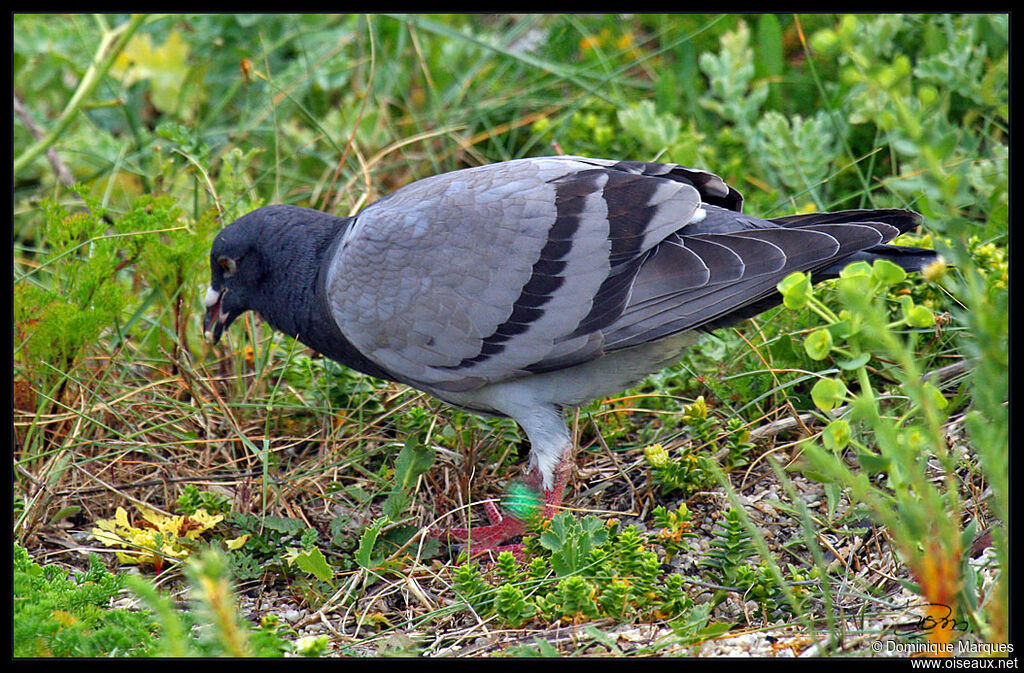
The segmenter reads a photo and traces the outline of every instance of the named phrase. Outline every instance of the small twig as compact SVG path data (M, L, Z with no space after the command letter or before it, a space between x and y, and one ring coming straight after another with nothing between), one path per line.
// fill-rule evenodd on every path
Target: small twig
M216 483L221 480L215 477L192 475L179 477L170 477L158 479L151 479L122 484L120 488L145 488L176 483ZM112 491L108 485L94 487L80 488L72 487L53 492L56 497L64 497L73 495L79 497L96 493L103 493ZM252 470L248 472L224 475L223 484L247 477L258 477L262 475L262 470Z
M50 146L46 149L45 154L60 182L69 188L74 185L75 181L70 171L60 158L54 147ZM16 92L13 97L14 111L19 119L37 142L44 137L43 130L34 122Z
M939 383L945 382L961 374L965 373L968 369L968 360L962 359L934 370L925 373L921 378L926 381L933 381Z
M803 413L795 417L791 416L777 420L754 429L750 431L750 440L756 440L774 436L786 431L799 427L811 434L807 427L807 423L813 422L815 415L811 413ZM845 406L832 411L834 415L839 416L848 409Z
M107 73L132 36L146 19L146 15L132 15L130 20L115 29L104 34L101 39L99 47L91 65L82 78L78 87L50 131L14 159L13 170L16 174L54 144L69 126L89 96Z
M634 485L632 480L628 476L625 469L605 441L598 425L594 419L592 414L588 412L588 418L595 432L597 440L601 447L603 452L610 460L620 476L628 485L630 490L632 501L630 511L637 511L637 503L641 500ZM646 504L644 510L646 512Z

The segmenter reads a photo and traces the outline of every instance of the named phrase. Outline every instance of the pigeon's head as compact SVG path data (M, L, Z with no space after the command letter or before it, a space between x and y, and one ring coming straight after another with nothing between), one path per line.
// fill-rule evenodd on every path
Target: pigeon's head
M264 296L267 273L267 265L262 247L269 232L261 212L257 210L233 222L217 235L211 249L211 282L205 299L206 311L204 323L204 333L207 340L216 344L224 332L238 316L250 309L259 309L259 297Z

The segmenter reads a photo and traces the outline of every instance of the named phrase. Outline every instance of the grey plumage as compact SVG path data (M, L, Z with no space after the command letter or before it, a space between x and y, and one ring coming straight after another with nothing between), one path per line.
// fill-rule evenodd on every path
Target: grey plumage
M619 390L672 362L694 338L694 331L725 325L753 315L781 301L774 286L791 271L807 271L817 280L837 274L849 261L884 257L915 271L935 258L933 251L887 245L893 237L919 224L920 216L905 210L856 210L762 219L742 214L742 196L714 174L670 164L614 161L564 156L518 160L443 174L415 182L370 205L352 219L289 206L268 206L242 217L219 234L211 251L212 284L208 299L207 332L213 340L245 309L258 310L269 323L332 358L368 374L402 382L474 411L512 416L523 426L532 442L531 463L544 490L553 489L569 441L560 410Z

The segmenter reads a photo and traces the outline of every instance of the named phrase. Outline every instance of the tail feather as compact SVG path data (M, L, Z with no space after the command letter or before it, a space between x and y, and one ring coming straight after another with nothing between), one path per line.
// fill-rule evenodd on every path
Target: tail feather
M812 278L814 282L838 276L840 271L850 264L859 261L864 261L871 263L879 259L885 259L899 266L909 272L917 272L937 260L937 253L933 250L921 248L888 244L879 244L853 254L815 273Z
M922 220L921 216L915 212L898 209L855 209L824 213L812 213L774 218L771 222L787 228L818 228L822 225L845 225L859 223L881 223L895 228L898 233L884 238L884 242L841 258L834 263L822 269L817 270L813 275L813 282L837 277L842 269L852 263L859 261L873 262L879 259L885 259L899 266L909 272L919 271L937 259L935 250L888 244L887 242L899 234L905 233L919 226Z
M832 212L811 213L787 216L770 219L773 223L787 228L798 227L814 224L836 224L866 222L877 222L887 224L896 228L901 234L918 227L922 222L922 216L912 211L897 209L852 209Z

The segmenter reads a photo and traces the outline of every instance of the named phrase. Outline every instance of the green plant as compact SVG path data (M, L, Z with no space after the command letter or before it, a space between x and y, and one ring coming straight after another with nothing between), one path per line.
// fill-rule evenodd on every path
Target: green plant
M693 538L697 536L692 531L692 525L689 511L685 503L680 503L676 510L670 511L663 506L659 505L652 512L652 518L655 524L663 529L657 534L657 538L665 550L666 560L670 560L680 551L688 549L685 538Z
M386 517L381 517L368 526L366 528L361 536L358 548L355 554L355 559L358 565L366 570L377 570L385 561L385 554L378 545L382 530L392 522Z
M754 600L758 602L764 615L769 619L780 610L792 612L794 608L769 562L765 561L758 563L751 560L758 552L740 510L730 508L714 530L712 545L700 563L708 572L711 579L723 588L716 589L712 602L716 604L722 601L729 591L738 593L746 600ZM800 585L808 580L809 573L789 564L786 573L781 574L781 579L795 595L805 593L806 589Z
M486 573L473 564L459 565L454 572L454 583L460 596L480 617L496 615L505 623L516 626L532 620L578 622L604 616L620 619L672 619L690 610L694 605L685 588L684 576L665 572L663 565L670 554L682 549L681 540L688 524L684 506L671 513L659 511L654 518L671 529L668 535L642 533L635 525L620 529L616 524L606 525L591 515L578 520L567 513L557 514L549 523L539 524L540 536L527 535L523 541L531 560L525 565L508 551L502 552ZM652 551L655 545L667 549L664 557Z
M225 514L230 510L231 504L229 499L225 496L207 491L201 491L194 485L188 484L183 489L177 500L178 510L187 515L193 515L200 509L212 514Z
M477 613L487 614L493 605L493 591L490 585L482 578L479 568L474 564L457 565L454 571L454 581L460 595Z
M13 556L13 657L80 657L145 656L153 652L155 645L155 624L151 615L123 608L112 608L111 604L123 588L125 577L109 573L96 555L90 556L88 572L70 575L65 569L55 565L41 566L33 561L25 549L14 543Z
M79 364L86 349L96 343L101 334L117 323L128 299L116 282L124 244L137 249L139 242L135 230L125 229L118 235L107 235L107 222L93 212L72 214L58 205L50 203L43 206L46 213L42 234L47 241L48 250L32 269L16 275L14 292L15 356L16 373L32 382L46 401L43 412L60 404L71 373ZM55 282L49 283L44 280L47 275ZM146 205L140 202L139 209L144 211Z
M681 420L693 437L694 447L688 449L675 458L660 444L653 444L644 448L644 456L651 471L654 482L660 485L662 492L667 494L677 490L687 493L710 488L715 480L712 468L719 443L723 443L725 449L724 464L728 470L747 464L746 454L752 446L749 440L749 432L739 418L730 419L722 430L720 421L708 414L708 408L703 396L699 396L694 402L684 406Z
M706 454L688 453L677 459L672 459L669 453L661 444L653 444L644 448L644 456L652 472L653 481L660 484L664 493L680 490L687 493L707 488L713 483L709 467L710 458Z
M597 590L593 583L585 578L577 575L569 575L558 580L555 590L538 600L538 609L552 618L571 623L578 623L595 618L600 614L600 607L596 599Z
M148 581L140 577L130 578L128 585L152 611L161 627L161 637L155 648L163 656L185 657L210 656L255 657L283 656L284 652L298 649L285 636L295 636L295 632L282 627L275 618L265 618L257 629L252 629L239 615L232 590L228 559L221 553L211 550L187 562L185 566L190 588L191 611L181 612ZM314 643L302 644L301 652L315 652L320 650Z
M405 442L395 461L394 474L395 487L385 501L383 508L384 515L394 520L399 519L409 502L412 490L418 478L430 468L434 460L434 452L422 444L417 437L411 436Z
M852 373L860 387L855 394L837 377L822 377L811 391L817 407L827 412L848 404L848 418L832 419L821 434L821 443L809 442L805 454L815 471L849 489L856 499L870 506L875 516L889 528L917 583L916 590L929 602L972 614L975 606L963 604L960 592L965 543L972 535L972 527L960 528L960 495L953 475L957 466L942 432L948 403L936 385L924 379L917 354L920 330L934 324L934 314L905 294L899 298L899 313L892 320L886 306L889 287L903 280L906 272L892 264L877 260L872 267L862 262L850 266L841 273L836 295L843 308L838 314L824 304L799 274L779 284L789 307L810 307L827 325L809 334L804 346L813 358L823 359L835 351L839 368ZM882 389L870 378L867 367L872 357L883 358L899 366L892 374L898 385L896 396ZM853 450L862 469L854 471L840 458L845 450ZM945 477L932 479L933 460ZM949 631L931 636L948 643ZM885 481L877 485L870 476L884 474ZM882 395L894 401L882 402Z
M560 127L555 127L550 118L543 118L535 122L532 127L533 132L541 136L548 137L565 151L586 156L614 156L623 149L621 137L617 135L617 111L615 106L599 99L590 99L579 109L573 112ZM652 141L664 140L664 137L656 138L652 137Z
M229 555L232 573L239 579L251 579L265 572L268 566L285 572L289 566L286 551L293 548L294 553L308 552L313 549L318 537L317 531L308 527L300 520L295 518L271 516L261 517L232 511L226 518L226 522L239 533L238 538L244 540L244 544Z
M949 402L937 417L950 449L945 460L899 365L883 347L855 351L844 328L812 310L777 309L702 339L682 360L621 398L587 406L579 430L587 464L634 462L638 447L685 445L668 456L680 473L657 484L657 495L717 490L713 457L730 469L752 462L748 429L760 435L765 420L799 416L823 403L816 449L871 475L858 485L804 458L794 466L824 483L824 512L787 497L819 573L818 527L858 523L883 504L897 516L958 520L960 543L875 515L887 538L924 551L937 540L940 553L901 555L891 570L924 594L959 585L957 611L978 641L1008 641L1010 556L1008 399L1009 25L1008 14L755 15L179 15L125 16L70 14L14 15L12 78L16 117L13 130L14 535L48 545L52 526L80 525L85 498L113 512L126 490L153 478L217 483L238 503L262 508L234 531L250 545L229 555L241 580L285 583L314 603L336 593L321 577L351 571L376 588L416 571L403 559L373 575L409 537L410 515L444 510L457 481L446 457L411 482L395 461L397 436L466 456L477 480L495 475L483 462L511 464L523 439L513 424L445 410L391 384L351 372L271 333L255 316L216 349L201 344L208 243L220 226L264 203L295 203L347 215L412 179L459 167L560 151L627 159L666 159L716 172L743 191L745 212L770 216L821 208L905 207L924 213L926 230L902 236L902 243L939 248L947 266L932 268L933 283L914 273L873 298L896 337L913 344L918 370ZM733 625L710 621L711 602L687 607L689 579L658 567L687 543L685 521L668 510L653 517L646 535L609 525L607 540L566 523L558 563L587 580L603 620L656 622L674 635L637 647L577 628L578 640L542 639L520 651L538 654L674 654ZM562 619L559 601L540 611L560 583L547 548L527 536L528 562L479 571L488 592L479 614L522 627ZM806 585L778 583L807 571L774 565L775 582L752 557L736 566L770 618L779 587L799 594ZM849 623L826 594L793 615L805 624L825 622L836 643ZM943 496L935 512L897 493L924 467ZM580 507L603 509L627 482L619 477L577 494ZM862 389L858 357L862 365L886 430L876 437L871 415L854 404ZM995 548L984 574L963 550L986 528ZM376 650L381 634L344 627L359 638L337 649L353 656ZM185 513L224 511L219 499L183 492ZM838 283L829 281L814 294L842 322ZM415 611L380 616L399 630L421 630ZM708 401L707 423L679 409L700 394ZM426 652L430 646L398 638L380 653ZM929 328L906 325L924 307L937 316ZM458 640L435 621L436 647ZM874 584L857 595L883 600ZM785 480L781 467L757 481ZM940 374L951 363L965 366L950 378ZM281 523L300 510L307 521ZM784 429L774 449L793 440ZM823 589L840 585L815 574Z
M738 510L731 508L725 512L725 518L718 522L713 532L712 546L701 561L701 565L707 568L719 583L729 586L737 586L741 576L747 574L747 560L756 553L745 525Z
M755 118L768 97L769 90L766 83L755 79L754 52L750 46L750 32L745 22L740 21L735 30L724 33L720 38L721 48L717 55L707 51L701 55L698 64L709 80L710 90L700 101L702 105L724 119L739 127L741 131L747 131L753 126Z
M539 545L549 551L551 567L558 576L567 576L584 570L591 561L591 553L608 539L608 530L600 519L594 516L589 516L579 519L562 514L552 518L543 529L538 538Z
M817 205L827 203L827 198L820 191L826 180L837 154L835 124L827 113L820 111L812 118L804 119L799 115L788 118L777 111L768 111L757 121L754 147L773 185L780 189L798 195L809 194Z
M131 17L127 22L113 29L105 29L93 60L54 126L49 133L32 144L16 157L14 163L15 171L22 170L43 153L59 138L72 123L91 94L114 64L146 18L142 13Z
M518 626L533 617L537 610L536 606L526 600L524 590L520 587L509 583L505 583L498 586L494 601L494 609L496 613L504 622L513 626Z

